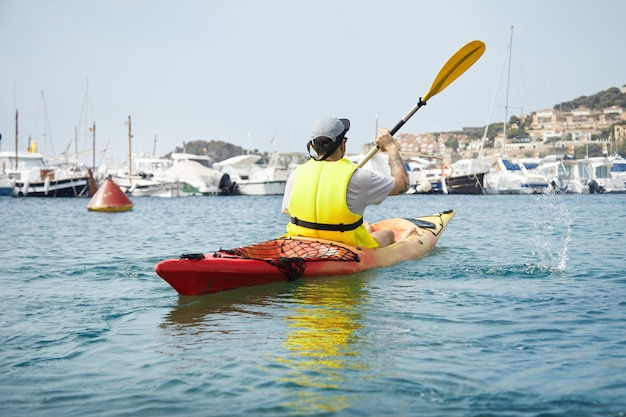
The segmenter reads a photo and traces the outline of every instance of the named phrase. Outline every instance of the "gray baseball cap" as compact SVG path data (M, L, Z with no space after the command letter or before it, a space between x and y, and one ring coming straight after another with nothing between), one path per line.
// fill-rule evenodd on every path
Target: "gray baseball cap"
M350 121L347 119L339 119L332 117L324 117L315 122L311 129L311 140L318 142L322 142L330 143L323 139L330 139L330 142L335 142L339 139L343 138L350 127Z

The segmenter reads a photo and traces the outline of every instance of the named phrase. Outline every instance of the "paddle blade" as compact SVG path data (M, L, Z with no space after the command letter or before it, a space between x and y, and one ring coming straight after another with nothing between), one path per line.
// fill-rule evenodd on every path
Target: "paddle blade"
M483 54L486 48L485 44L482 41L476 40L467 44L457 51L446 63L439 72L430 89L419 101L390 131L391 136L395 135L404 124L424 105L429 98L439 93L455 80L477 61ZM379 147L375 146L358 165L359 168L363 167L378 151Z
M430 98L442 91L475 63L483 54L486 48L485 44L481 41L475 40L470 42L457 51L446 63L441 69L429 90L421 99L425 102Z

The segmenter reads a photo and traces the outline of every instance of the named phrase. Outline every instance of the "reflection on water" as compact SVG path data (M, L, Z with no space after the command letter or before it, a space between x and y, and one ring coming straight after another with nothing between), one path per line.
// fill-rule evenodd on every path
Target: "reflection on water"
M199 353L188 365L196 368L199 362L208 369L218 369L222 378L246 372L249 381L255 380L248 372L275 373L278 369L279 375L271 376L284 395L282 405L299 415L322 411L331 412L351 407L346 387L349 379L360 378L368 368L359 349L365 344L364 335L361 331L368 295L367 277L377 273L373 271L356 275L300 280L293 282L278 283L195 297L180 296L177 303L165 316L160 326L170 339L168 345L161 353L168 356L176 355L181 351L195 351ZM235 359L241 344L269 349L258 353L272 358L280 367L247 368ZM260 327L258 318L266 318L269 327ZM283 353L277 348L282 345Z
M243 313L250 314L257 307L262 307L275 302L275 298L281 293L288 289L289 283L275 283L266 285L242 288L237 290L221 292L209 295L191 296L179 296L178 302L166 316L164 322L161 327L175 332L176 330L183 331L187 328L203 326L208 321L214 319L213 315L220 313L228 314L233 313ZM258 309L258 314L263 314L262 309Z
M292 314L286 317L290 329L284 344L289 352L288 356L276 359L291 368L283 382L301 388L296 390L296 399L285 405L298 412L325 411L335 411L350 407L349 401L342 386L350 372L368 369L366 365L361 361L358 349L360 336L358 331L362 326L363 302L367 295L362 278L353 276L311 281L299 287L293 296L293 302L298 303Z

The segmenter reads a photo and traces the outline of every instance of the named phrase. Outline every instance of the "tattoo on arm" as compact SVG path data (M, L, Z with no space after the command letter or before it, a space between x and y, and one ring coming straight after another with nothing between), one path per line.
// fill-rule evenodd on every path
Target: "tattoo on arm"
M392 174L395 177L401 176L404 182L404 186L400 192L402 193L406 192L409 188L409 180L407 172L404 163L401 158L399 152L395 152L389 155L389 161L391 169Z

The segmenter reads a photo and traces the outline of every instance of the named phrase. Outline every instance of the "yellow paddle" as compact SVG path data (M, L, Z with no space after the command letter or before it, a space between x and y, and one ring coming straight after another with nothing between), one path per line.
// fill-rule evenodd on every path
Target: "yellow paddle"
M396 125L390 132L392 136L410 119L419 108L426 104L427 100L442 91L475 63L483 54L486 48L485 44L481 41L475 40L470 42L457 51L442 67L427 93L422 97L420 97L419 101ZM358 165L359 168L368 162L380 148L376 145Z

